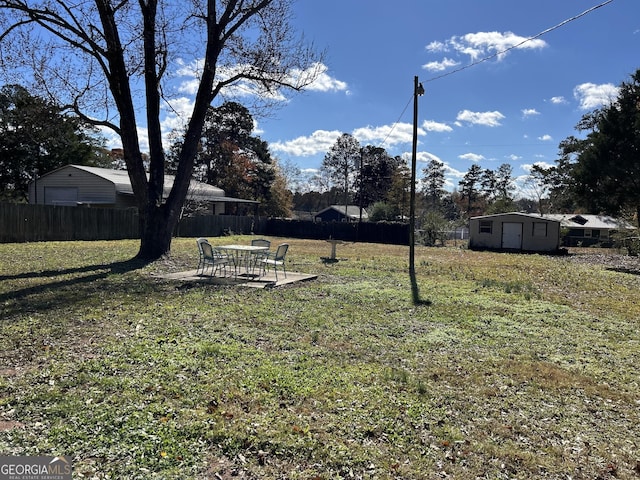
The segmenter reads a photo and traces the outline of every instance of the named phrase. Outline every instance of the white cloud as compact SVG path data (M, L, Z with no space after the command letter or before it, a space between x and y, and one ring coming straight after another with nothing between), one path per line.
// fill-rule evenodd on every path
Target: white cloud
M549 164L548 162L538 161L540 162L535 162L532 164L524 164L520 165L521 169L525 171L530 173L533 166L538 166L547 169L554 166L553 164Z
M296 82L313 75L317 75L317 78L305 88L306 90L324 92L329 92L344 91L348 93L348 84L333 77L327 74L328 68L326 65L317 63L305 71L298 70L292 73Z
M467 153L465 154L459 155L458 159L459 158L464 160L468 160L474 162L478 162L485 159L483 155L471 153Z
M305 70L293 69L283 81L292 85L306 85L303 90L322 92L329 92L344 91L348 93L348 84L329 75L327 66L321 63L315 63ZM283 102L287 100L280 89L266 89L261 82L252 81L244 78L224 88L223 94L228 96L241 97L255 96ZM203 64L200 58L187 64L179 59L176 75L183 78L178 88L178 92L189 95L196 95ZM218 66L217 71L218 78L223 81L239 74L245 73L250 74L254 69L253 65L245 64L231 66Z
M548 134L541 135L543 136L538 137L538 140L545 141L545 142L549 141L553 141L553 140L552 136Z
M574 97L579 103L579 108L583 110L593 110L609 104L616 99L619 93L619 88L610 83L597 85L592 83L584 83L574 87Z
M261 135L265 133L263 129L259 126L258 121L255 119L253 119L253 128L252 133L255 135Z
M457 121L461 122L465 122L476 125L482 125L492 127L501 126L500 120L505 119L504 115L497 111L487 112L472 112L468 110L463 110L457 114Z
M442 52L447 50L447 47L445 43L437 41L433 41L425 47L427 51L432 52Z
M169 112L162 121L163 127L163 131L181 130L185 126L193 111L193 99L185 97L180 97L171 100L164 106L164 110Z
M444 165L444 163L441 158L434 154L429 152L423 151L416 153L416 161L422 163L428 163L433 160L434 160Z
M522 109L522 113L525 118L528 117L533 116L540 115L540 111L539 113L536 109L530 108L532 109Z
M452 127L444 123L429 120L425 120L422 124L422 128L428 132L449 132L454 131Z
M175 73L178 77L186 77L180 83L177 89L178 92L189 95L195 95L197 91L201 71L204 63L200 60L195 60L189 63L185 63L181 58L177 60L178 67Z
M568 103L564 96L555 96L551 98L550 101L553 104L564 104Z
M100 133L105 139L106 147L109 149L122 148L122 142L120 136L111 129L104 126L99 126L98 129Z
M457 186L457 182L455 183L449 179L453 178L454 179L462 179L466 173L462 171L456 169L450 166L449 164L445 163L445 177L447 177L448 182L447 184L452 187Z
M446 57L439 61L434 61L424 64L422 68L429 71L437 72L446 70L448 68L454 67L460 65L460 62Z
M494 31L492 32L486 32L470 33L461 37L461 44L466 45L465 50L473 51L472 58L474 60L486 56L494 54L498 54L498 59L503 59L505 55L505 51L512 48L523 49L540 49L546 47L546 42L539 39L535 39L527 41L527 37L523 37L510 32L501 33Z
M466 55L470 57L471 61L476 61L485 57L495 56L499 61L504 59L508 50L515 49L523 49L534 50L545 48L548 44L540 39L531 39L528 37L519 36L512 32L502 32L493 31L491 32L483 32L469 33L462 36L454 36L443 42L435 41L427 45L426 50L430 52L454 51L462 55ZM425 65L431 65L436 67L443 63L433 62ZM451 63L455 60L444 59Z
M138 139L140 146L140 150L144 152L144 151L148 152L149 150L149 141L148 130L146 127L142 127L138 126L137 129L137 133Z
M277 152L287 153L296 156L310 156L322 153L326 153L336 141L343 132L337 131L316 130L309 136L302 136L292 140L284 142L276 142L270 143L270 149Z
M292 140L275 142L270 143L270 149L275 152L285 153L296 156L310 156L326 153L335 143L337 139L343 132L336 131L317 130L309 136L302 136ZM385 147L400 144L412 143L413 137L413 125L409 123L399 123L394 125L389 125L374 127L369 126L355 129L352 134L362 145L369 144L379 145ZM422 128L418 128L418 135L426 135L426 131Z

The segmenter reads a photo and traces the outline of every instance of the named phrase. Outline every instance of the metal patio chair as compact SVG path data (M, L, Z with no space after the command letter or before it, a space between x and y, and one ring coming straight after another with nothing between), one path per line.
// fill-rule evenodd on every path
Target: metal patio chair
M200 258L197 273L204 274L209 266L211 270L211 276L215 276L217 271L224 271L224 275L226 276L228 266L233 266L235 273L236 267L235 262L233 257L222 251L214 248L206 239L202 238L197 240L200 253Z
M274 253L270 253L264 257L261 261L263 268L263 274L266 274L266 271L271 267L273 267L277 282L278 278L278 272L277 274L278 267L281 267L285 278L287 277L286 270L285 259L289 246L290 245L285 243L279 245Z

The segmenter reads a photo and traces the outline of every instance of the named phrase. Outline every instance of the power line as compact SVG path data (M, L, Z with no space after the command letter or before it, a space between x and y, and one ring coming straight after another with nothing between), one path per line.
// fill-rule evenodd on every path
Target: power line
M394 122L392 127L387 134L380 144L377 146L381 147L384 145L393 132L395 128L400 122L406 111L413 99L413 94L412 94L409 99L407 103L396 121Z
M508 52L521 46L524 44L536 39L567 24L584 16L608 4L613 2L613 0L608 0L604 2L588 9L579 14L565 20L556 25L546 29L536 35L529 37L517 44L500 51L464 66L458 68L446 73L425 80L425 83L434 81L454 74L490 60Z

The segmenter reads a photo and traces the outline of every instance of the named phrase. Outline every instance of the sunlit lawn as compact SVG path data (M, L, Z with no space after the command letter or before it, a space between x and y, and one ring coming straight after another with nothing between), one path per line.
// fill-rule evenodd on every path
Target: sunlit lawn
M171 258L139 268L126 261L138 251L134 241L10 244L0 245L0 455L71 455L76 478L249 478L324 479L529 478L595 479L640 477L640 298L640 276L562 257L474 252L457 247L416 249L416 271L421 296L430 306L412 303L407 247L369 244L339 244L337 264L322 263L331 248L327 242L272 238L273 243L290 242L287 270L318 274L318 279L269 290L164 281L157 274L196 268L197 258L195 239L175 239ZM212 243L248 242L251 237L211 238Z

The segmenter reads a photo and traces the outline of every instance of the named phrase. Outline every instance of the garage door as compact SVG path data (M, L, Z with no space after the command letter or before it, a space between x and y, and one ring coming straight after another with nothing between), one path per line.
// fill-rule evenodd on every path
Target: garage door
M73 205L75 206L78 200L78 187L45 187L44 194L44 203L51 205Z
M522 241L523 223L518 223L504 222L502 230L502 248L509 249L515 249L522 250Z

